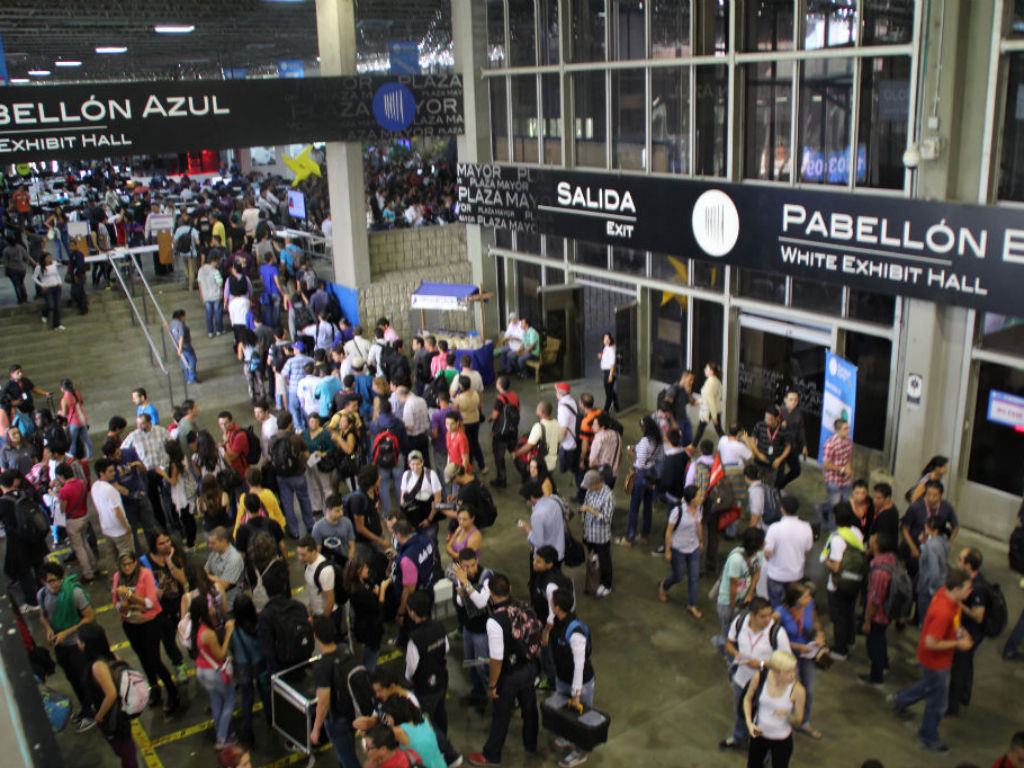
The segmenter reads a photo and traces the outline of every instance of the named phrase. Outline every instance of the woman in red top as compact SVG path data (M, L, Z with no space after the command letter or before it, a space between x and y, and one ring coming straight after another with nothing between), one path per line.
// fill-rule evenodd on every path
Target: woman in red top
M398 742L392 729L385 725L378 723L369 729L366 733L363 740L363 747L369 759L364 764L364 768L409 768L416 765L423 765L416 751L398 749Z
M162 611L157 594L155 580L151 571L141 567L134 553L125 551L118 559L118 568L113 581L113 605L118 610L127 639L139 659L150 685L150 706L155 707L161 703L162 695L157 683L161 680L168 693L168 700L162 710L169 715L176 709L178 702L178 692L171 675L160 656L160 629L156 618Z
M224 670L223 665L228 656L228 651L235 624L234 619L226 621L223 641L213 629L214 623L210 617L206 602L202 600L192 600L189 606L189 615L192 625L190 642L192 655L196 662L196 677L209 695L216 738L215 749L220 750L237 743L230 733L230 726L235 700L235 692L230 670Z
M68 379L63 379L60 384L62 394L59 406L59 412L67 421L70 433L70 447L67 452L71 457L90 459L92 455L92 450L88 432L88 420L83 409L83 399L80 393L73 386L72 382ZM79 449L80 442L82 447Z

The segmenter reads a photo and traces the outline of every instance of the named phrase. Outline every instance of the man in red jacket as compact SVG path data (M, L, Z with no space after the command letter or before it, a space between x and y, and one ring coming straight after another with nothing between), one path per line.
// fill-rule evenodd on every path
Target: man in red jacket
M1007 753L998 760L993 766L993 768L1024 768L1024 731L1017 731L1012 737Z

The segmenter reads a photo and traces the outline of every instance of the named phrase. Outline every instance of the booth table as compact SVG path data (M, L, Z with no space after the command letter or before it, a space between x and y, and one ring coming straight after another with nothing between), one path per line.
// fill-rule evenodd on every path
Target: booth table
M420 287L411 295L411 309L420 310L421 324L421 336L426 334L424 310L459 311L469 311L470 303L476 303L479 308L479 319L480 327L478 333L466 333L462 332L449 334L442 331L434 332L435 337L439 340L446 339L449 343L449 351L455 354L456 368L460 369L462 359L467 356L471 357L473 369L479 372L485 385L490 385L495 379L494 362L494 343L488 342L474 348L465 348L470 344L475 344L486 335L483 330L483 313L482 302L492 298L492 294L484 293L478 285L421 282Z

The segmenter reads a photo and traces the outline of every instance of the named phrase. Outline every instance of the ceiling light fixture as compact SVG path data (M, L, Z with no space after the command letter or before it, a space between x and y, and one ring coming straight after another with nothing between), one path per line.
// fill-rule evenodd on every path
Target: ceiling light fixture
M82 66L82 62L75 60L60 60L55 62L55 66L67 68L78 67Z
M155 32L161 34L187 34L192 32L196 29L194 25L157 25L153 27Z
M12 84L26 84L30 82L30 80L26 78L10 78L9 83Z
M45 77L51 75L51 70L36 69L32 69L34 70L29 70L27 74L33 77Z
M127 46L99 46L95 48L95 53L100 54L122 54L127 52Z

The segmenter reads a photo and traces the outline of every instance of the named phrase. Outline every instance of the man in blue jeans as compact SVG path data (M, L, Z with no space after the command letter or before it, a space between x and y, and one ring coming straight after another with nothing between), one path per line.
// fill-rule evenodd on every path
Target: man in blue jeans
M349 685L338 691L336 687L349 679L348 673L357 662L348 649L344 647L339 649L335 641L335 625L328 616L318 615L312 618L313 633L321 652L321 657L314 662L312 670L316 689L316 714L310 737L313 745L318 745L321 740L321 729L326 733L343 768L358 768L361 764L356 755L353 722L357 716L372 714L374 704L373 689L365 672L354 674Z
M927 701L918 735L921 745L928 750L946 752L950 748L939 738L938 727L947 707L949 680L954 651L968 652L974 645L972 638L961 627L961 604L970 596L972 584L970 576L961 568L950 568L945 587L935 594L924 619L918 649L918 659L922 673L920 680L911 686L887 697L895 713L900 714L909 706L922 699Z

